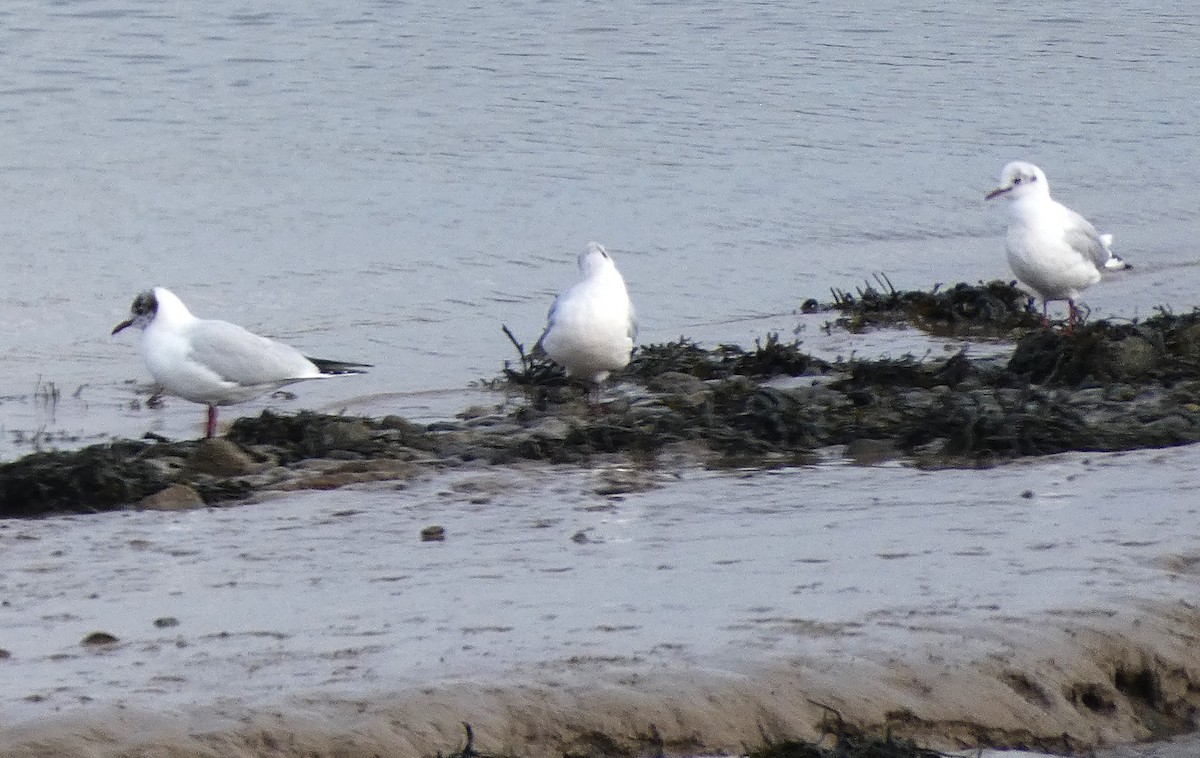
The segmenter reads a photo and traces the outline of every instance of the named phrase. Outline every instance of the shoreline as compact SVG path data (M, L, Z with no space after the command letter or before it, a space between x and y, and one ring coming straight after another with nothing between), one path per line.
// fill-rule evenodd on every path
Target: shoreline
M1028 327L1034 316L1024 295L1010 284L994 283L921 293L860 291L858 299L841 292L832 308L844 314L827 328L853 328L915 322L938 332L1016 336L1010 357L973 357L966 348L947 358L820 359L769 334L750 349L724 344L708 350L689 340L639 347L630 366L614 377L620 384L600 411L586 404L587 389L566 381L557 366L524 355L488 385L505 395L496 405L465 408L455 420L419 425L393 415L376 418L300 413L239 418L224 438L171 442L114 441L73 451L34 453L0 466L0 517L21 517L133 507L186 507L240 500L268 490L318 489L413 476L416 472L470 464L502 465L524 460L579 463L613 453L643 462L676 448L688 449L703 465L768 467L804 463L822 449L841 448L847 457L862 462L900 460L922 467L986 467L1021 458L1073 451L1120 451L1200 442L1200 313L1158 315L1138 323L1093 322L1068 333Z
M462 745L462 722L472 723L480 752L536 756L730 753L769 741L821 739L820 723L834 708L847 726L944 750L983 745L1076 753L1189 731L1200 703L1195 529L1179 484L1200 468L1200 450L1177 448L1003 467L985 481L975 471L826 465L739 475L690 467L680 476L608 462L595 466L460 467L406 481L280 495L247 507L161 512L133 511L10 522L0 532L0 546L18 572L11 606L0 609L8 658L0 663L9 727L0 731L0 748L51 743L59 754L119 755L135 746L183 755L297 755L444 754ZM1121 504L1131 473L1151 466L1160 476L1137 514ZM421 538L430 524L443 526L443 541ZM972 502L972 524L961 521L962 502Z
M401 418L269 413L236 420L222 439L177 442L121 441L0 464L1 545L19 571L0 674L34 720L0 731L0 746L13 753L55 743L55 754L119 754L132 744L185 756L286 754L446 754L463 746L462 722L474 726L473 754L616 756L732 752L793 739L818 740L830 708L866 736L892 735L943 750L985 746L1064 753L1194 733L1200 683L1195 534L1181 486L1200 469L1200 427L1200 373L1192 365L1200 317L1164 315L1136 324L1091 323L1071 333L1020 330L1011 356L822 360L769 335L751 350L725 345L705 350L689 341L643 347L599 411L551 366L524 358L493 385L506 399L423 426ZM1126 450L1105 456L1046 456L1070 450ZM1135 478L1138 513L1122 506Z

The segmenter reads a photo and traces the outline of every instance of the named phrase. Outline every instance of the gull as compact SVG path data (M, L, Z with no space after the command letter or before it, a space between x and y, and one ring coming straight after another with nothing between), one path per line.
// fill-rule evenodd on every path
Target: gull
M131 307L131 318L118 324L110 334L115 335L130 326L142 328L141 351L148 369L156 382L166 393L208 406L206 437L214 437L218 406L244 402L294 382L339 375L360 373L370 365L309 358L290 346L253 333L240 326L225 321L196 318L176 295L161 286L136 296Z
M1117 270L1130 267L1111 251L1112 235L1098 233L1095 227L1079 214L1052 199L1044 172L1037 166L1028 162L1016 161L1005 165L1000 174L1000 185L985 196L989 200L1002 196L1009 200L1010 219L1007 232L1007 252L1009 264L1019 280L1037 293L1043 299L1043 322L1048 324L1047 307L1050 300L1066 300L1069 308L1068 330L1076 323L1079 313L1075 302L1083 290L1101 280L1101 269Z
M597 386L605 380L612 371L622 368L629 363L637 331L633 307L628 295L625 282L607 250L599 243L591 242L577 258L581 279L557 297L549 311L546 328L534 349L536 354L543 351L552 360L564 368L568 376L576 376Z

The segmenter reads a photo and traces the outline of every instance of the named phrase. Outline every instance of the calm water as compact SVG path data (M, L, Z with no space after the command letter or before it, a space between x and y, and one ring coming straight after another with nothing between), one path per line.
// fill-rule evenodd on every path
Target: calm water
M1195 176L1200 176L1200 55L1197 19L1143 3L1065 5L1051 13L984 1L846 12L818 3L509 4L455 9L432 3L262 3L97 1L9 3L0 14L0 248L6 262L0 316L8 326L0 346L6 377L0 414L7 457L19 432L136 436L151 428L176 436L196 435L200 409L175 400L160 412L131 409L131 380L146 381L133 335L108 338L135 293L157 283L174 289L200 315L225 317L293 342L312 354L373 362L370 376L297 388L299 398L283 407L336 407L352 395L397 392L393 409L416 416L435 412L417 392L463 388L513 355L499 324L533 341L554 293L575 279L574 257L590 238L609 244L630 282L647 343L686 335L707 344L794 329L796 303L885 270L899 287L1009 276L1002 249L1003 211L981 200L1004 161L1023 156L1045 167L1057 196L1111 232L1137 272L1090 291L1087 302L1101 314L1144 315L1161 303L1188 310L1198 285ZM62 393L56 408L37 401L39 379Z
M0 289L0 363L0 459L30 451L32 437L62 445L153 430L175 437L198 436L202 411L179 400L153 411L135 403L146 375L133 336L108 337L137 292L156 284L171 287L200 315L224 317L287 340L315 355L374 363L368 376L299 386L283 409L361 407L423 418L449 413L478 398L463 390L513 355L500 324L533 342L554 294L575 279L575 256L591 238L608 244L629 281L647 343L688 335L701 343L748 342L770 330L792 333L798 303L885 271L901 288L1009 276L1002 243L1004 211L982 201L1004 162L1023 157L1044 167L1057 197L1096 221L1137 268L1088 292L1095 315L1144 316L1160 305L1188 311L1200 289L1196 177L1200 176L1200 22L1165 3L1055 3L1052 10L995 2L860 3L852 13L823 3L508 3L446 8L444 3L48 1L7 3L0 8ZM911 350L911 334L835 335L827 350ZM1127 466L1122 498L1151 492L1155 467ZM1002 476L1045 476L1062 463L1037 461ZM768 486L766 476L733 485L752 504ZM865 503L886 480L848 475ZM684 510L686 493L668 488L657 496ZM962 472L978 489L997 473ZM121 592L105 586L97 596L123 603ZM818 319L800 335L819 343ZM224 414L257 413L260 402Z

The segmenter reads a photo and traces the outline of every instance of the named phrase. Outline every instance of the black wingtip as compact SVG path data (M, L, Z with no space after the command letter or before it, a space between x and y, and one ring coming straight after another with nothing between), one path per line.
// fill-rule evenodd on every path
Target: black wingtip
M327 375L359 374L364 373L366 369L373 368L373 364L368 364L339 361L308 357L308 359L315 365L322 374Z

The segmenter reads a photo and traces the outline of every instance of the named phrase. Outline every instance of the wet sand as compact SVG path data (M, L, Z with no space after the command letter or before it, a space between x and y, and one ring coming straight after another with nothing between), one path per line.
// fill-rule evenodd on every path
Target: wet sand
M1200 447L1034 459L984 471L924 471L899 465L852 466L828 451L819 465L764 471L712 471L696 468L685 450L664 454L652 468L609 457L584 467L525 464L501 469L470 466L413 479L332 491L271 495L252 505L173 512L140 511L3 522L0 537L7 597L0 609L2 729L0 747L6 755L309 755L431 754L461 746L461 721L472 723L480 749L544 756L584 748L604 735L617 747L642 752L737 751L768 736L814 737L826 705L858 724L891 729L941 748L983 744L1058 750L1131 743L1187 727L1196 704L1200 529L1188 490L1200 466ZM422 528L444 526L445 541L422 542ZM94 631L111 634L113 643L81 644Z

